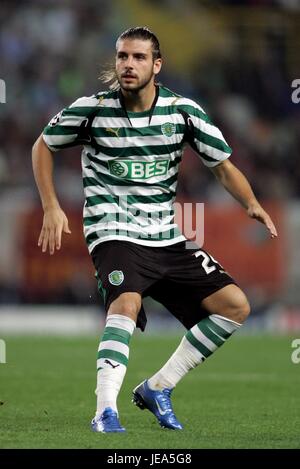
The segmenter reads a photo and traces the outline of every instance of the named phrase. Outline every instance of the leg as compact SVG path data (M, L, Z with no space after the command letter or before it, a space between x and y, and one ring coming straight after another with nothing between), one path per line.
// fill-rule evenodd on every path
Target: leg
M143 383L134 390L134 400L138 406L140 398L140 407L146 407L154 413L162 425L162 415L152 403L156 401L160 402L159 397L170 392L185 375L189 371L205 360L231 336L233 332L239 328L241 324L247 317L250 311L248 302L243 292L236 285L232 284L221 289L204 299L201 304L210 314L208 317L203 319L186 333L177 349L163 367L148 380ZM182 428L175 416L173 412L170 400L168 401L168 407L175 425L167 427L177 429Z
M126 316L132 320L136 323L137 317L141 307L142 300L140 294L135 292L126 292L128 293L123 293L118 296L111 304L108 311L107 315L117 314Z
M117 299L112 302L108 311L105 329L99 346L97 358L97 407L96 416L92 425L94 431L108 432L113 431L125 431L120 425L117 418L117 399L127 368L129 353L129 342L135 328L137 316L141 306L141 295L135 292L121 293Z
M182 429L173 412L170 399L170 393L187 372L195 367L207 358L230 337L233 332L238 329L249 313L249 306L245 296L219 263L205 251L201 249L190 252L180 245L173 249L173 254L170 258L171 266L169 277L158 285L150 295L163 304L189 329L176 350L163 367L149 379L145 381L134 390L134 402L141 407L146 407L155 415L162 426L165 424L165 414L170 416L167 428Z
M208 311L209 316L203 319L188 331L182 340L178 348L162 369L157 372L149 381L149 385L154 389L173 388L185 374L207 358L229 338L234 331L238 329L247 317L250 311L249 304L245 295L236 285L230 284L207 297L202 301L201 306Z
M250 311L249 304L245 295L236 285L230 284L212 294L203 300L201 304L210 314L208 317L203 319L189 330L182 340L178 348L162 369L157 372L149 381L149 385L154 389L161 389L166 387L173 388L185 374L207 358L229 338L233 332L239 328L241 324L247 317Z
M99 346L97 360L97 386L96 390L97 400L97 410L93 430L98 431L123 431L118 421L117 398L126 372L129 355L129 342L135 328L138 314L141 309L143 293L159 278L160 273L158 268L160 264L156 260L152 249L129 242L113 240L101 243L93 250L92 257L97 274L98 288L103 298L107 314L106 326ZM110 410L109 414L113 412L115 423L104 425L102 416L107 413L106 409ZM142 328L143 324L139 316L139 324Z

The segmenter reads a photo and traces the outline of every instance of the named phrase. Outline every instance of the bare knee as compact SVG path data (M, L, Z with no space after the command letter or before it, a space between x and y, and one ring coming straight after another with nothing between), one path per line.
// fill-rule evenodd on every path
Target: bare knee
M111 303L108 311L108 315L113 314L118 314L126 316L132 319L136 322L138 314L140 310L141 306L141 294L134 292L127 292L119 295L119 297Z
M239 323L243 323L247 318L250 313L250 306L247 298L244 293L240 290L232 299L225 309L223 313L218 313L234 321Z
M233 284L230 284L214 293L202 301L202 306L208 310L210 314L218 314L239 323L243 323L249 315L250 311L250 306L248 301L245 295L241 289L237 286Z

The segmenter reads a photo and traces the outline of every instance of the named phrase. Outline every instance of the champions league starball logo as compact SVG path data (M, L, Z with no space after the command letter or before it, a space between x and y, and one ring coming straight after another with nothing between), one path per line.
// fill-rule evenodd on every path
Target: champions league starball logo
M57 125L60 121L62 116L62 112L64 111L61 111L53 117L49 123L49 126L53 127Z

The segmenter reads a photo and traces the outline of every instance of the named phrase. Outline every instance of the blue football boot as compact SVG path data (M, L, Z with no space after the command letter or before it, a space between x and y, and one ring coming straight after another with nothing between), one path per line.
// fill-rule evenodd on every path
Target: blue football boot
M114 432L125 432L125 428L121 427L118 417L117 412L109 407L104 409L103 413L99 416L92 419L91 423L91 427L92 431L97 432L107 433Z
M154 414L158 421L161 427L176 430L182 430L183 426L178 421L173 411L171 401L171 397L172 389L164 389L161 391L156 390L152 390L149 388L147 380L145 380L133 390L133 397L132 402L136 405L141 409L145 409L146 408Z

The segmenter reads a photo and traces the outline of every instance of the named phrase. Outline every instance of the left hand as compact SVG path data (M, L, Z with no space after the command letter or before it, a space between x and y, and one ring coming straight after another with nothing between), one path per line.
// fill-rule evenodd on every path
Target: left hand
M259 221L265 225L269 231L271 236L271 238L273 238L277 237L277 231L275 226L271 218L265 210L257 203L258 204L250 205L247 210L248 216Z

